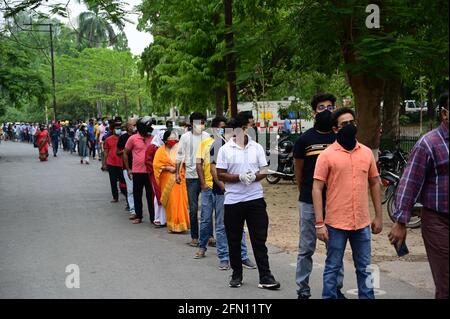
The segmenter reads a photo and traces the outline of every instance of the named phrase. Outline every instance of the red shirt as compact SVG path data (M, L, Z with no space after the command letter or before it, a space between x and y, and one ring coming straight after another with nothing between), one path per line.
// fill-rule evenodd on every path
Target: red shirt
M122 158L118 156L117 155L117 143L119 139L119 137L115 135L112 135L105 139L104 146L103 146L105 150L108 150L108 155L106 159L106 164L110 166L121 167L122 167Z

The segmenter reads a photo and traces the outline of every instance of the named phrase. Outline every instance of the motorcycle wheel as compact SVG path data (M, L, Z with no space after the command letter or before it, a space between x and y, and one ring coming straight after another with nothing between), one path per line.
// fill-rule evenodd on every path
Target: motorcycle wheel
M409 223L406 224L406 228L414 229L419 228L420 228L421 224L420 210L421 206L420 204L415 204L413 210L412 215ZM393 216L395 205L394 203L395 197L393 193L392 195L388 200L387 204L387 208L389 216L392 221L393 222L397 222L396 221Z
M269 174L266 176L266 180L270 183L268 184L277 184L280 180L281 178L273 174Z

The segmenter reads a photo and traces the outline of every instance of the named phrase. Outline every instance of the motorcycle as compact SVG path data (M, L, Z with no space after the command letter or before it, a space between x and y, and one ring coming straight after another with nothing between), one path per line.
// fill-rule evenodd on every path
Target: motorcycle
M294 162L293 155L294 143L289 139L289 135L279 135L278 138L277 148L273 152L278 155L278 166L276 171L269 169L266 179L270 184L277 184L281 179L291 181L295 184ZM265 154L270 156L270 151Z
M383 184L386 188L385 194L385 198L383 199L382 204L387 204L388 215L393 222L397 222L396 221L393 216L395 208L395 194L398 184L400 180L400 175L394 173L390 171L385 170L381 172L381 179ZM406 225L407 228L415 229L421 227L421 208L423 207L420 203L416 203L413 208L410 221Z

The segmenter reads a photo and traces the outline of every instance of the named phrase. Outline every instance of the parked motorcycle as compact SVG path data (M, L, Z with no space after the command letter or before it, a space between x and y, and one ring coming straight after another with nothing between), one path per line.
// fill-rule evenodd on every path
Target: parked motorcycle
M285 180L289 180L295 183L294 164L293 154L294 146L294 142L289 139L289 135L281 135L279 137L276 149L272 151L278 155L278 166L276 171L272 170L269 170L266 179L270 184L277 184L281 179ZM270 155L269 151L266 155Z
M381 179L385 187L386 185L385 197L382 202L382 204L387 204L387 208L390 219L394 222L396 221L393 216L395 208L395 193L397 189L398 184L400 180L400 175L394 173L390 171L385 170L381 172ZM406 228L419 228L421 225L421 208L423 207L420 203L416 203L413 208L411 216L410 222L406 224Z

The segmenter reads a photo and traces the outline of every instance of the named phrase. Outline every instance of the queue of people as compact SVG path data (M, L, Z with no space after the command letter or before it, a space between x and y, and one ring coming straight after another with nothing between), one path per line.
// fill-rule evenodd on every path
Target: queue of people
M198 249L192 257L198 260L206 258L209 247L216 247L218 259L218 270L233 270L228 286L236 289L243 285L244 269L257 269L259 273L258 288L277 290L281 286L272 273L266 244L269 224L262 180L266 177L268 168L265 151L255 138L254 122L252 116L244 112L231 119L219 116L213 119L210 132L205 130L206 116L195 111L189 118L188 129L180 131L168 124L166 129L154 132L151 117L131 118L124 124L120 117L85 123L53 123L48 127L42 123L37 127L33 139L41 161L48 161L50 144L56 158L61 135L66 139L64 150L74 153L77 146L81 165L98 156L102 163L102 170L108 172L113 204L119 202L119 189L125 198L130 221L135 225L144 223L144 206L142 200L145 192L149 221L155 228L166 228L169 233L190 233L189 245ZM374 300L375 296L371 281L372 236L381 233L383 226L381 200L381 182L373 152L356 139L358 128L355 112L349 108L336 108L336 98L331 94L319 93L312 100L311 105L315 121L314 126L299 137L294 146L295 172L299 195L300 237L296 271L297 295L299 299L308 299L312 296L309 281L313 268L313 259L318 239L326 244L326 257L323 278L322 299L347 299L342 291L344 280L343 260L347 242L350 242L358 287L358 298ZM449 160L448 139L448 92L440 100L442 122L439 127L423 136L414 147L396 193L395 210L396 222L389 233L389 241L398 248L406 239L406 224L409 220L414 202L419 201L424 205L422 233L436 288L436 298L448 298L448 164ZM244 224L246 223L256 263L249 258ZM369 210L369 194L376 215L371 217ZM199 198L201 194L201 208L199 217Z

